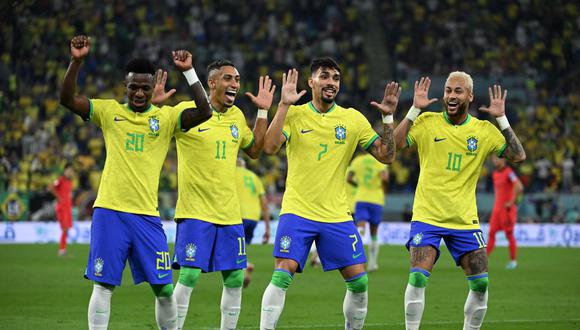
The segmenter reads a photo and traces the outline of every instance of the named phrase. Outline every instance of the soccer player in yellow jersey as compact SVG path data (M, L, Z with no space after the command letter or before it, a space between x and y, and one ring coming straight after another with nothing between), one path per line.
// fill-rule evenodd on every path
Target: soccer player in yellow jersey
M388 171L386 166L378 161L371 155L367 153L358 156L354 158L350 166L348 181L357 187L355 198L355 208L354 217L359 227L359 232L364 233L365 222L369 222L371 241L368 248L369 254L369 259L367 270L370 272L378 270L378 255L379 251L378 228L382 220L386 189L388 184Z
M297 92L298 71L294 69L283 75L282 95L277 112L267 132L264 147L266 153L275 154L285 142L287 146L288 168L286 187L274 246L275 268L271 282L263 294L260 329L274 329L283 309L286 291L293 279L294 274L303 270L311 245L315 241L324 271L338 269L345 280L347 288L343 306L346 329L362 329L367 310L367 294L368 280L364 266L366 259L363 246L350 212L345 192L346 169L358 144L383 163L390 163L395 155L392 119L401 91L397 83L392 82L386 86L382 103L371 102L383 115L383 133L380 139L368 121L358 110L337 106L335 99L340 87L341 71L337 63L331 58L320 58L312 61L308 84L312 92L312 101L298 106L293 105L306 91Z
M255 229L260 219L264 218L264 233L262 239L262 244L267 244L270 237L270 215L266 198L264 187L260 178L253 172L246 168L246 163L244 159L239 157L237 161L236 180L236 186L239 199L246 243L250 244L253 238ZM248 262L244 277L244 288L248 286L251 280L251 274L254 269L254 265Z
M464 329L479 329L483 323L488 301L488 283L486 246L480 226L475 199L476 185L485 160L491 152L516 163L526 158L522 145L511 128L505 114L505 104L507 90L502 94L501 86L489 87L490 106L479 108L497 119L499 130L490 122L475 118L468 114L469 105L474 99L472 78L464 72L455 71L449 75L445 84L443 98L444 112L419 113L438 99L428 99L430 78L422 78L415 83L413 106L395 130L395 139L399 148L417 145L420 163L420 173L416 189L410 235L407 246L410 252L411 269L405 296L405 316L407 329L419 329L425 302L425 289L432 269L439 256L440 239L444 240L457 265L463 267L470 289L464 308Z
M177 310L173 295L171 264L167 242L158 213L158 186L161 169L174 133L187 130L209 119L211 111L205 92L192 67L191 54L184 50L173 52L174 63L185 75L193 89L194 99L198 105L198 110L188 109L176 112L170 107L159 108L151 104L155 82L165 81L166 75L159 71L156 79L154 66L146 59L131 60L126 67L125 85L127 89L127 103L122 104L113 99L92 99L76 94L76 81L82 61L89 53L90 41L87 36L75 36L70 43L71 61L65 75L60 97L61 104L85 120L90 120L102 129L106 148L106 160L97 196L91 229L91 241L89 258L85 273L85 277L95 282L88 309L89 329L107 329L110 313L110 302L114 287L121 285L122 273L128 258L135 285L144 281L149 282L156 296L156 320L160 329L177 329Z
M247 263L244 232L240 207L236 189L236 160L240 149L253 158L257 158L261 152L267 127L267 112L271 106L275 89L269 76L260 77L258 96L246 93L259 110L253 132L248 127L244 113L233 103L240 88L240 75L234 64L226 60L217 60L209 65L207 69L208 74L209 96L213 114L209 120L194 130L176 134L178 161L178 198L175 216L177 227L174 261L173 266L181 270L175 292L178 310L179 329L183 327L187 313L192 291L198 280L201 272L212 272L221 271L223 279L223 287L221 303L221 329L235 329L241 308L242 289L244 276L243 271ZM188 106L188 102L184 102L177 107Z

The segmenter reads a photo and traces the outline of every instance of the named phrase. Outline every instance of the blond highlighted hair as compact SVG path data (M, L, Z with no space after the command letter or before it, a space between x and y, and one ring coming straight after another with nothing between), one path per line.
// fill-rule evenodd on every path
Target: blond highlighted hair
M449 80L454 78L458 78L464 80L466 83L466 87L469 91L473 92L473 80L471 76L465 72L461 71L455 71L450 73L446 81L446 85Z

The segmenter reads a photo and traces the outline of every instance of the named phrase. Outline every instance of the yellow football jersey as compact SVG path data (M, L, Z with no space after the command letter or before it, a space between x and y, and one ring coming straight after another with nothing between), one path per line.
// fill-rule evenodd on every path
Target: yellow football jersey
M282 203L281 214L291 213L312 220L322 222L342 222L352 220L350 209L347 200L345 188L346 169L358 144L365 149L369 148L378 137L368 121L360 112L351 108L344 108L335 104L325 113L319 112L310 102L302 105L290 107L284 124L283 133L286 137L288 168L286 187Z
M214 110L211 118L207 121L185 133L180 132L176 134L176 141L178 156L178 197L175 214L175 219L185 219L192 218L222 225L230 225L242 223L238 196L236 186L236 162L239 149L249 148L253 143L253 134L248 126L244 115L238 107L233 106L223 113ZM193 101L178 103L177 110L195 106Z
M347 198L347 202L349 209L351 213L354 213L356 201L355 202L355 197L357 189L356 187L351 184L347 182L346 183L345 190ZM351 170L350 165L347 169L345 179L346 181L348 178L348 174Z
M413 210L413 221L419 221L446 228L455 229L479 229L479 223L476 202L476 186L483 164L490 153L495 152L501 156L506 147L505 139L499 130L489 121L480 120L469 115L462 125L455 125L450 122L445 112L439 113L428 112L420 115L411 128L407 137L407 146L417 144L420 163L420 173L416 189Z
M143 113L135 112L130 109L127 104L121 104L114 100L100 99L91 99L89 119L102 128L106 149L106 159L94 207L99 207L136 214L159 216L158 205L158 187L160 174L171 140L175 133L179 131L181 111L166 107L159 108L153 105Z
M265 193L264 187L259 177L253 172L248 169L241 167L237 167L236 174L237 191L240 203L242 219L248 220L259 221L261 218L261 206L260 199Z
M383 206L385 198L383 190L381 173L386 170L386 165L381 163L370 154L358 155L351 163L351 171L354 172L355 178L358 184L355 199L356 202L364 202L371 203Z

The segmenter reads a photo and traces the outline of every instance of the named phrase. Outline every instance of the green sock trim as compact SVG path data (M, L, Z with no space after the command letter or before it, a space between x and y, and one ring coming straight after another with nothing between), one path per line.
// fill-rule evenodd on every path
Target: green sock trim
M187 267L181 267L181 269L179 275L178 283L179 283L190 288L194 288L198 280L201 273L201 269L197 268Z
M243 286L244 276L243 270L239 269L235 270L232 270L222 271L223 285L228 288L240 288Z
M480 278L468 280L468 283L470 290L484 293L486 292L488 287L489 279L488 277L482 277Z
M428 277L422 273L420 272L412 272L409 274L409 278L408 283L413 286L418 288L422 288L427 286L428 281Z
M378 239L378 235L371 235L371 240L373 241L377 241Z
M288 289L293 279L293 277L288 273L284 271L280 271L276 270L273 273L271 283L276 286L284 290Z
M368 289L368 278L367 274L364 274L364 275L351 281L346 282L347 290L352 292L355 293L362 293L367 291Z
M171 297L173 293L173 284L151 284L151 287L156 297Z

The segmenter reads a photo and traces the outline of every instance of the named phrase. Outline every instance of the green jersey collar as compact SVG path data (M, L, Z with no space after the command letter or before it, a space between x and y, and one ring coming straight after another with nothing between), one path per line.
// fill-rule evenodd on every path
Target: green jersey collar
M148 112L152 110L153 108L153 104L149 104L149 107L144 111L140 112L133 110L129 104L130 103L124 103L125 107L130 111L136 113L143 113L143 114Z
M308 104L311 110L315 112L316 113L322 113L317 109L316 109L311 100ZM329 113L335 109L336 105L336 104L334 101L332 105L326 113Z
M461 123L457 125L452 122L451 121L448 116L446 111L443 111L443 115L446 121L452 125L459 126L465 125L470 121L471 117L471 116L468 112L466 119Z

